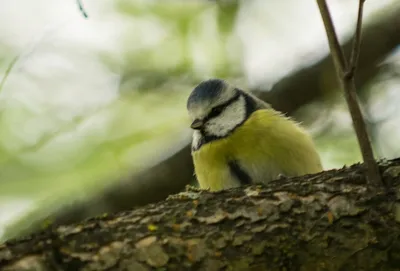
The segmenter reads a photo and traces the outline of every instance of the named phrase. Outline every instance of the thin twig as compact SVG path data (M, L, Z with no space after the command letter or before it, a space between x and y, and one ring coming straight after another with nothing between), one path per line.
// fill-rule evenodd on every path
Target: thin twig
M7 78L8 78L9 75L15 65L15 64L19 58L19 56L16 56L9 64L2 79L0 83L0 92L1 92L3 88Z
M362 23L363 15L363 8L365 0L359 0L358 14L355 33L354 36L354 40L352 45L352 49L350 57L349 68L344 76L348 76L352 77L355 72L358 64L359 55L361 44Z
M355 68L357 64L361 41L361 30L363 7L364 0L359 0L358 16L356 33L349 66L347 63L337 37L329 10L325 0L317 0L323 22L325 27L330 49L334 62L338 77L345 95L346 101L352 118L353 124L364 162L367 166L367 177L369 184L380 185L382 184L378 166L374 158L373 152L369 137L366 128L365 122L357 98L354 78L355 74Z
M88 15L85 9L84 8L82 3L81 0L77 0L77 2L79 9L84 17L84 18L88 18Z
M327 5L325 0L317 0L320 11L322 18L326 31L328 37L329 45L332 56L335 63L335 67L337 71L341 77L347 66L347 61L344 54L337 37L333 22Z

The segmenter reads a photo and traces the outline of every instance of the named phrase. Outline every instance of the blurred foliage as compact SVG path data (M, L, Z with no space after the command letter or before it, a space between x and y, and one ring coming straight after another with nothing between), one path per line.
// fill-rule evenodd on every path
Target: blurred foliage
M37 208L30 206L34 212L23 219L24 223L18 223L9 228L8 236L15 236L20 230L29 226L33 219L39 221L48 215L74 202L92 197L114 181L123 178L127 172L142 170L152 164L159 153L168 149L168 144L182 138L182 129L187 120L185 115L176 113L176 102L183 104L184 96L171 92L164 94L133 94L128 98L121 99L104 108L88 116L81 116L61 127L53 133L44 136L36 144L13 150L1 149L0 156L1 179L0 184L1 196L11 195L15 198L21 198L28 197L34 201ZM103 132L95 129L81 138L75 134L75 140L67 145L62 145L62 137L69 134L73 134L89 120L107 118ZM6 124L3 120L0 124L1 135L3 139L12 136ZM13 109L18 111L22 118L28 118L25 114L31 114L23 108ZM152 107L162 101L163 107ZM146 112L146 116L131 117Z
M231 39L238 7L237 3L216 5L208 1L149 1L145 2L139 1L128 1L122 0L117 2L117 9L129 17L126 38L122 43L124 55L121 63L113 64L123 71L122 82L123 88L145 90L158 88L167 81L176 82L185 78L190 85L201 79L211 76L224 78L237 76L242 73L239 45L239 41Z

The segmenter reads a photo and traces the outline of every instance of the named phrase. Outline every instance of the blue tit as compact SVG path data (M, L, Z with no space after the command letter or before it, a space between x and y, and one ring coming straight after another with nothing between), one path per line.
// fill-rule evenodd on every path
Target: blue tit
M187 107L188 113L192 120L191 128L194 129L192 144L192 156L197 180L201 189L208 189L214 191L236 187L246 184L259 183L266 183L282 176L288 177L297 176L319 172L323 170L319 155L311 137L298 123L275 110L268 104L251 94L233 86L220 79L211 79L202 82L192 91L187 101Z

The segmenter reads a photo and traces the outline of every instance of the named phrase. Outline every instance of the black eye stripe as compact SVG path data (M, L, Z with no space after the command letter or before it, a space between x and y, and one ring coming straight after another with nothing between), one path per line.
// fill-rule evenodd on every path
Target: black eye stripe
M220 114L221 114L225 107L229 106L227 105L219 105L221 106L217 106L213 108L212 108L211 112L208 114L208 118L214 117L219 115Z
M239 99L240 95L239 93L227 101L222 104L215 106L207 116L205 119L206 120L210 119L211 118L215 117L222 113L225 108L235 101Z

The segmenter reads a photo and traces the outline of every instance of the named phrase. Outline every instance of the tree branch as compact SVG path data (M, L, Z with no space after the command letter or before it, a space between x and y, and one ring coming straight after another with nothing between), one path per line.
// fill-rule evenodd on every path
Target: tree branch
M127 212L94 218L82 223L49 228L32 236L9 242L0 247L0 269L9 271L40 270L87 270L241 270L376 270L395 271L400 264L399 250L400 246L400 209L398 192L400 188L400 158L381 165L383 176L392 185L387 189L378 186L373 192L365 187L365 168L358 164L351 167L305 176L278 180L263 186L250 186L217 192L191 191L177 195L165 201Z
M368 172L368 182L377 186L382 184L380 175L377 164L375 160L372 148L363 117L357 98L355 83L354 79L356 62L359 52L361 40L361 30L363 6L364 0L359 0L359 8L355 39L351 57L350 67L345 58L337 37L328 7L325 0L317 0L323 22L325 27L330 49L333 57L337 75L341 84L352 119L354 128L358 141L364 162L367 166Z

